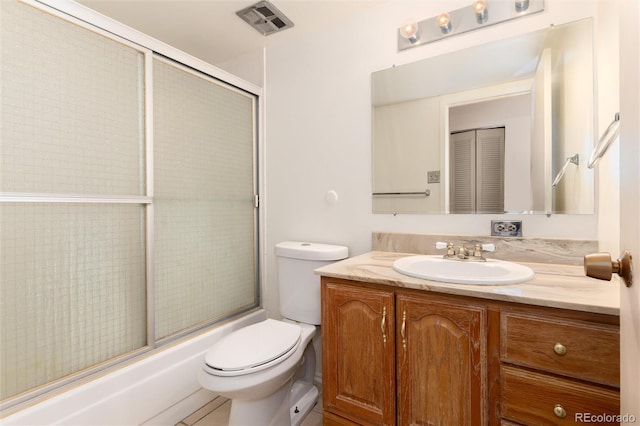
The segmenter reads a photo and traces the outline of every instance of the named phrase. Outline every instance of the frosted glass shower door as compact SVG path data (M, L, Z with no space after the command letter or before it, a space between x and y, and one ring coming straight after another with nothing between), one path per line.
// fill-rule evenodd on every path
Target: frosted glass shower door
M204 75L163 59L157 58L153 60L154 102L154 204L155 232L154 236L155 328L156 340L219 320L257 305L255 210L253 200L255 189L254 158L256 142L255 125L255 97Z
M39 2L0 1L0 411L32 400L161 347L180 337L259 306L256 179L258 96L153 53L149 48L127 41Z
M10 398L34 389L41 393L49 384L131 353L147 345L146 293L145 143L144 132L145 53L133 46L16 1L0 1L0 120L0 399Z

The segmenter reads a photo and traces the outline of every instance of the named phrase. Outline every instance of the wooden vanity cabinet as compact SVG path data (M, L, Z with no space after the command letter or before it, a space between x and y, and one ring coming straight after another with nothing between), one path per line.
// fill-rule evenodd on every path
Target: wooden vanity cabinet
M322 277L323 315L322 319L324 424L401 425L427 424L458 425L481 425L486 423L486 312L484 307L424 297L407 291L383 289Z
M394 310L395 298L394 292L355 285L346 285L337 280L329 280L322 277L322 325L322 337L324 425L346 425L351 424L374 425L395 425L396 409Z
M619 318L614 316L441 294L332 278L322 277L323 400L325 425L547 425L578 424L580 412L588 415L619 414Z

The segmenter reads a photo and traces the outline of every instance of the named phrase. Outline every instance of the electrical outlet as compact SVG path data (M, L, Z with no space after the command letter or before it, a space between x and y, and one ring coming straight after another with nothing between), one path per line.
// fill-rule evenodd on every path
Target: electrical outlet
M428 183L440 183L440 171L438 170L436 171L428 171L427 174L428 179Z
M491 220L491 236L510 237L522 237L522 221L503 221Z

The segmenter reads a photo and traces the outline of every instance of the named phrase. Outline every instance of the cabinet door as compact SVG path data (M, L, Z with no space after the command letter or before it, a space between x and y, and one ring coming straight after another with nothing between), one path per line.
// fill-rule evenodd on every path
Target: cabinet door
M397 297L396 318L398 331L397 340L398 424L405 425L483 425L487 423L487 362L486 358L487 330L486 307L465 303L453 303L435 296L420 296L400 293Z
M395 379L394 296L393 292L353 286L343 284L323 278L322 293L323 302L322 315L324 409L327 411L362 424L389 425L395 424Z

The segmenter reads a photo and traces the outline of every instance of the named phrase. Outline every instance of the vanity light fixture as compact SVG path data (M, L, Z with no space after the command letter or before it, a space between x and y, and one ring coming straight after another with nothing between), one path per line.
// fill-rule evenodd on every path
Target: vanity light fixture
M477 24L482 24L486 22L488 18L488 14L487 5L485 0L474 0L473 7L476 18Z
M545 0L512 0L516 2L502 0L492 2L488 0L469 0L468 6L442 13L437 16L420 21L407 21L397 30L398 47L399 51L440 40L455 35L475 30L514 19L518 19L528 15L544 11ZM492 12L489 14L489 7Z
M529 0L516 0L515 3L515 8L516 12L520 13L526 11L529 7Z
M443 34L448 34L452 31L452 27L449 14L445 12L445 13L440 14L437 19L437 22L438 26Z
M413 20L408 20L399 28L400 35L411 43L417 42L419 38L419 27L417 22Z

